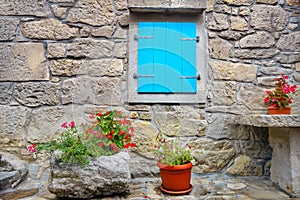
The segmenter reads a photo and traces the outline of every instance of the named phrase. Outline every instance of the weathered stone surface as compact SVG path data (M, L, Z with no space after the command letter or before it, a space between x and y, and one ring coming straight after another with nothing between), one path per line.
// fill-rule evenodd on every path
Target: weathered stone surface
M29 109L24 107L18 106L10 107L12 106L0 106L0 109L2 114L0 117L0 136L0 140L1 146L11 145L16 146L22 146L24 142L23 140L23 136L25 136L26 130L26 125L29 123L30 111Z
M12 40L14 39L16 35L16 31L18 23L18 20L14 19L0 19L0 30L1 34L0 37L0 41Z
M97 60L99 59L95 60L86 61L85 65L88 66L85 68L88 68L88 74L91 76L108 76L112 77L117 76L121 76L124 70L123 67L123 63L121 59L101 59Z
M223 14L219 14L216 13L212 14L208 17L208 29L215 30L225 30L229 28L229 24L227 20L227 15Z
M213 82L212 88L213 86L213 92L212 92L214 97L213 100L214 105L227 105L229 106L236 102L236 86L237 86L235 82L230 82L232 81L227 82L223 82L217 81L219 82Z
M111 38L114 32L115 28L114 26L104 26L97 29L94 29L91 34L96 37L102 37Z
M84 107L76 105L71 105L69 106L64 106L48 107L36 109L32 112L31 121L28 127L28 132L27 141L31 143L49 142L54 139L63 131L61 126L64 122L68 122L73 121L78 125L80 123L85 121L84 116Z
M90 198L102 195L110 195L117 194L125 192L128 188L131 181L130 170L129 164L130 158L129 154L125 152L122 152L112 156L102 156L94 160L92 160L90 164L83 168L81 166L56 164L55 161L52 161L52 167L53 165L49 186L49 191L55 194L59 197L78 198Z
M18 81L41 80L49 80L49 71L46 64L46 60L44 54L44 49L42 43L17 43L19 44L11 43L0 43L0 81Z
M260 5L254 5L252 9L253 11L250 20L250 25L255 28L253 29L272 31L279 31L283 30L286 26L288 22L288 15L286 11L282 8L278 6Z
M155 176L156 177L160 176L159 175L159 169L156 164L157 164L157 161L154 159L144 158L138 155L132 154L131 153L130 165L131 177L134 178L142 178L147 177L147 178Z
M7 83L3 82L5 83L0 83L0 92L1 90L0 97L0 104L8 104L10 101L12 97L11 95L12 95L13 84L11 83Z
M154 158L153 157L153 147L156 141L155 140L158 133L158 131L150 122L144 121L134 121L132 124L133 127L135 131L135 134L133 138L133 143L134 141L137 145L134 150L143 155Z
M86 68L84 64L85 61L83 60L62 59L61 59L57 60L51 60L50 63L50 70L52 74L52 75L63 76L72 76L76 75L85 74L86 72Z
M209 47L210 57L220 59L227 59L229 56L230 49L231 49L233 45L227 41L222 39L213 39L209 40Z
M291 6L295 7L300 6L300 2L296 0L286 0L286 3Z
M267 32L263 31L259 31L255 33L242 38L240 41L240 47L243 48L268 48L274 46L275 42L275 40L271 34Z
M251 50L245 49L241 49L243 50L235 50L231 53L236 57L244 59L257 59L270 58L280 53L281 52L277 49L255 49Z
M208 126L206 132L206 136L211 138L218 139L226 139L224 138L231 139L236 139L245 140L249 139L249 132L248 127L240 126L238 126L233 123L235 115L233 115L228 112L229 113L216 113L208 114L207 118L208 124Z
M69 10L69 13L67 19L68 22L80 22L89 24L95 26L109 25L113 22L115 15L113 11L113 7L111 1L107 0L97 1L99 0L79 0L74 7Z
M1 7L0 8L0 15L12 15L10 16L17 15L22 16L24 15L31 16L46 17L50 15L50 10L48 6L47 5L46 0L30 0L26 1L22 0L17 0L11 1L1 0L0 3Z
M294 52L300 51L300 31L298 31L286 35L282 35L276 45L278 49L282 50L283 51L296 51Z
M261 176L262 174L262 166L259 165L252 161L250 157L246 155L240 155L240 156L236 158L233 165L228 169L226 171L229 173L237 175L250 176Z
M216 4L214 10L216 13L220 12L218 13L223 13L230 14L231 12L231 8L228 6L224 4L219 5L221 4Z
M230 5L251 5L253 2L253 0L220 0L220 2L222 2L226 3Z
M226 30L228 31L223 31L218 34L219 36L225 39L234 40L240 40L238 39L242 38L243 34L241 32Z
M189 143L191 145L192 149L192 154L194 155L197 162L197 166L193 166L193 171L197 173L202 173L219 171L223 169L227 163L231 160L231 158L235 155L233 147L229 142L225 140L215 141L211 139L206 138L202 138L193 141Z
M266 75L278 75L279 78L279 75L283 74L288 75L293 73L293 70L291 69L279 67L264 67L259 70L260 72ZM265 85L264 82L265 81L267 82L265 83L270 83L270 81L266 81L271 78L271 77L258 77L257 79L259 84ZM275 77L272 77L273 79L273 86L275 86L275 84L274 84L276 80L275 81Z
M49 43L48 46L48 58L61 58L65 57L66 51L66 44L62 43Z
M121 0L115 0L114 3L116 9L119 10L126 10L127 8L127 1Z
M126 58L127 52L128 54L127 49L127 42L116 42L115 45L113 53L114 56L118 58Z
M257 0L256 3L270 4L272 5L278 2L278 0Z
M81 77L69 79L64 81L62 87L62 103L64 104L73 103L84 104L109 105L119 105L121 102L120 89L118 86L120 79L118 78L109 78L105 77L97 78L93 78L82 76Z
M175 8L183 8L183 10L187 8L193 8L193 9L197 8L199 9L204 7L204 2L196 0L161 0L143 1L129 0L129 7L148 8L156 8L153 10L162 9L172 8L171 11ZM135 11L139 11L138 9L134 9Z
M214 0L206 0L206 8L205 12L209 12L213 11L214 7Z
M1 190L9 188L13 188L17 186L18 184L24 180L28 172L28 164L24 161L20 159L20 158L8 153L2 152L0 152L0 165L3 170L3 166L9 166L9 168L12 168L11 171L1 170L0 173L0 188Z
M118 20L120 25L123 26L128 26L129 24L129 13L125 13L123 14L120 16L119 16Z
M127 39L127 30L123 29L119 27L120 28L117 28L113 36L113 38L122 39Z
M54 14L57 18L64 19L67 15L67 11L68 9L64 7L61 7L57 5L52 5L52 9Z
M59 102L59 86L58 84L48 83L28 82L24 82L26 83L19 83L15 85L14 96L17 101L21 104L30 107L34 107L44 105L57 105Z
M86 38L90 36L91 34L91 29L87 26L85 26L81 28L80 31L80 35L82 38Z
M238 101L242 103L247 106L250 110L254 110L265 109L266 106L265 105L263 100L266 95L265 93L265 89L252 85L246 84L242 84L238 92L237 97Z
M78 39L76 40L72 43L67 44L67 56L78 57L98 58L109 57L111 57L114 44L113 42L105 40L94 40L89 38L85 38L83 39Z
M241 17L237 17L233 16L229 18L231 19L230 20L231 30L244 31L248 30L248 25L247 21L243 18Z
M68 25L64 24L57 20L51 19L48 19L44 20L36 21L24 22L21 26L21 30L24 36L28 38L37 39L58 40L68 39L73 38L78 34L78 28L70 28Z
M209 64L211 66L213 73L213 75L215 79L232 80L248 82L250 82L254 81L256 77L257 67L258 66L248 64L236 63L222 61L218 61L214 60L215 61L210 61Z
M49 2L58 3L73 3L76 1L74 0L49 0Z
M248 16L250 13L250 11L248 7L240 7L240 9L239 14L243 16Z
M201 136L205 134L206 122L200 112L196 110L192 107L186 106L168 106L164 107L154 106L153 109L155 120L154 118L155 123L162 132L168 136Z

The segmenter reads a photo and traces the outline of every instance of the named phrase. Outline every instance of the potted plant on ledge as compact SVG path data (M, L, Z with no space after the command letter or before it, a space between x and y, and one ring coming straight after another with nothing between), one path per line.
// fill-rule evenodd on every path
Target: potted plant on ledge
M288 95L291 93L295 93L297 86L295 85L291 86L287 81L289 77L282 74L280 78L276 78L277 83L275 89L271 91L272 90L267 90L266 93L268 95L264 100L265 104L269 106L268 109L268 113L271 114L290 114L291 112L291 107L288 105L292 104L292 98Z
M160 170L160 174L162 181L160 188L163 192L170 194L186 194L192 191L193 187L190 183L191 179L191 173L192 167L195 161L192 156L190 151L191 147L187 144L182 147L179 143L177 137L174 139L166 139L160 131L156 139L157 144L153 147L155 148L154 152L158 159L157 164Z

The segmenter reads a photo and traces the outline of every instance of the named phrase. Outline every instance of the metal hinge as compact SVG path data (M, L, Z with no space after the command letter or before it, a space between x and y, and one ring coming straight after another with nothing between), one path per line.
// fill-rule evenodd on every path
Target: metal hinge
M199 73L197 76L180 76L181 79L194 79L201 80L201 77Z
M140 77L143 78L154 78L154 75L137 75L135 72L133 75L134 80L135 79L136 79Z
M155 37L153 36L140 36L134 35L134 40L137 40L141 38L142 39L152 39Z
M197 38L180 38L180 40L185 41L191 41L196 40L194 41L199 42L200 41L200 37L198 36L195 37Z

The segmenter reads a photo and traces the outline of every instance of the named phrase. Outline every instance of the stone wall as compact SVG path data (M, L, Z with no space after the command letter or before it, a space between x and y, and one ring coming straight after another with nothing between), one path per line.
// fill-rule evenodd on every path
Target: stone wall
M0 141L2 150L15 154L30 162L30 178L38 178L39 167L26 152L26 147L31 143L48 141L58 133L63 122L73 120L80 122L86 120L89 114L117 108L132 119L135 130L135 141L138 146L131 162L140 164L132 168L132 177L152 176L157 171L151 152L156 135L160 129L169 136L179 135L185 141L190 142L198 162L193 171L200 173L224 171L235 174L250 175L267 175L271 153L267 140L267 129L263 129L231 125L236 114L266 113L266 108L263 104L264 91L274 84L275 77L283 73L290 76L292 82L300 85L300 31L298 1L286 0L244 0L240 1L228 0L207 0L206 5L207 9L203 14L206 20L204 27L208 37L208 48L209 52L206 78L208 91L207 103L198 105L140 104L126 104L128 56L129 52L128 43L129 18L130 14L126 0L24 0L8 1L0 0L0 86L1 90L0 97ZM292 113L300 113L300 94L298 91L294 98ZM165 1L171 6L178 6L175 1ZM204 149L204 155L199 149Z

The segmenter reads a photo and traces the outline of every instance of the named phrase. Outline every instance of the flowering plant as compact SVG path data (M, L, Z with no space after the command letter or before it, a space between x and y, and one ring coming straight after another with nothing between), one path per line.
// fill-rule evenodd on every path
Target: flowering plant
M177 136L175 139L166 139L163 134L159 132L156 138L156 142L157 142L154 146L154 153L157 157L159 163L171 166L186 164L191 162L194 164L195 160L193 158L190 151L191 147L187 144L183 147L179 144Z
M289 106L292 102L292 98L288 95L291 93L295 93L297 86L295 85L291 86L287 81L289 77L282 74L280 78L276 78L277 82L276 85L275 90L271 91L272 90L267 90L266 93L268 95L264 100L265 104L266 104L273 108L277 107L279 108L283 108Z
M132 147L136 146L135 143L131 143L134 130L129 121L124 117L122 120L120 111L111 111L104 114L91 115L90 118L93 122L81 124L81 129L78 128L74 121L68 123L66 122L61 125L64 130L57 139L53 139L50 143L34 144L28 147L27 151L31 153L37 154L41 151L44 150L51 153L58 152L56 156L58 160L64 163L68 163L81 164L85 167L89 163L91 159L104 155L112 155L124 148Z

